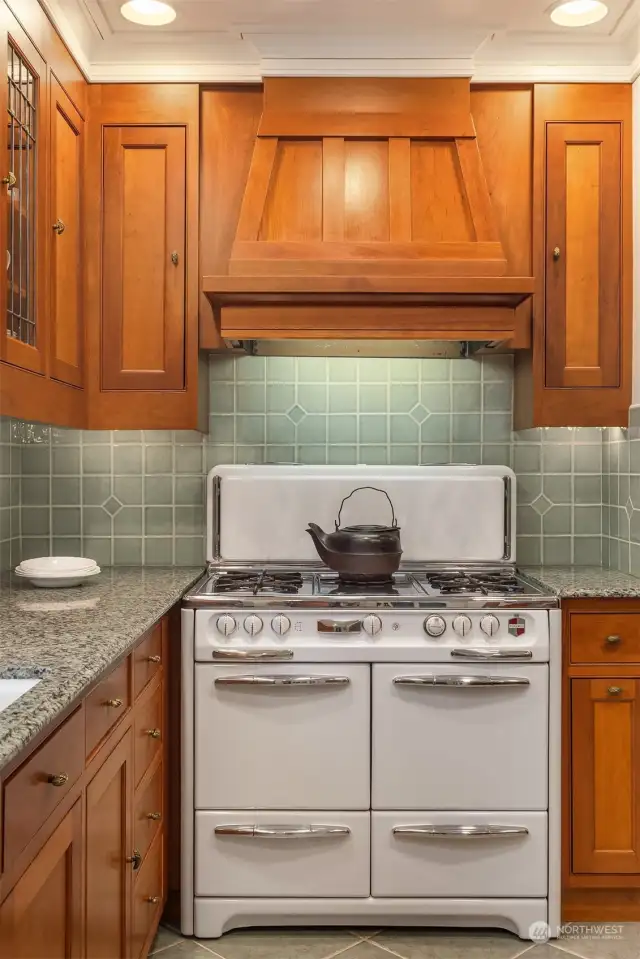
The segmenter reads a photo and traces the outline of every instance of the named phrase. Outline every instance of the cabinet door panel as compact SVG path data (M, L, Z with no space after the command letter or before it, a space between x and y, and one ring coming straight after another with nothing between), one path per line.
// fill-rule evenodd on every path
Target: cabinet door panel
M640 872L640 699L638 679L575 679L571 681L572 711L572 866L574 873L625 874Z
M621 123L548 123L547 128L546 178L546 364L545 381L548 388L619 387L621 378L621 191L622 149Z
M75 959L82 955L82 916L81 912L82 892L82 817L81 800L78 800L61 822L22 876L0 909L0 959Z
M128 940L130 932L132 864L126 861L132 854L132 804L133 782L132 738L130 730L110 754L86 788L86 959L110 959L129 956Z
M105 127L103 131L103 190L102 353L102 388L106 390L182 390L185 385L185 275L186 135L184 127Z
M83 331L82 324L82 285L81 196L83 146L83 120L53 74L51 80L51 203L52 225L50 369L52 377L75 386L82 386Z

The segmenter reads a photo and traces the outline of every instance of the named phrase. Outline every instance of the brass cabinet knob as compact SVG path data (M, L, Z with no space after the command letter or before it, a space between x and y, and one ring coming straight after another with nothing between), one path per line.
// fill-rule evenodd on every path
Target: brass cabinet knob
M146 902L150 904L157 904L161 901L159 896L149 896L147 897L146 898Z
M120 698L115 698L113 699L109 699L105 701L104 705L108 707L118 708L122 706L123 702Z
M161 656L159 655L151 655L147 657L149 663L157 664L161 663Z
M13 172L9 172L6 176L2 177L1 182L6 185L8 190L10 190L15 186L17 182L17 178Z
M179 255L177 251L173 251L171 255L171 260L173 264L173 265L177 266L179 262Z
M146 729L146 733L150 738L155 739L160 739L161 735L161 730L157 728L152 729Z
M47 782L52 785L59 787L63 786L67 783L69 779L68 775L64 773L58 774L52 774L47 777Z
M52 229L56 234L60 235L64 232L65 228L65 224L62 220L58 218L53 225Z
M142 856L139 850L134 849L132 856L126 858L126 862L132 864L134 872L139 869L142 862Z
M146 814L146 818L153 821L160 821L163 815L159 812L150 812Z
M610 686L607 690L609 695L614 696L620 695L623 691L622 687L616 686Z
M610 645L615 645L621 643L621 637L618 635L610 635L606 637L606 643Z
M553 250L553 257L554 261L558 261L559 260L561 255L561 251L559 247L557 245Z

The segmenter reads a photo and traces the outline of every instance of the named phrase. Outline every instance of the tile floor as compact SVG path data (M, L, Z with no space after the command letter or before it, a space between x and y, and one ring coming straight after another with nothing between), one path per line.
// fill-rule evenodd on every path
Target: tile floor
M553 944L535 945L523 941L508 933L495 930L429 930L419 929L349 930L338 928L243 930L231 932L216 940L202 940L184 939L168 928L161 928L152 949L153 959L277 959L388 959L391 955L399 959L515 959L524 955L528 959L640 959L640 923L603 928L592 927L580 936L569 935Z

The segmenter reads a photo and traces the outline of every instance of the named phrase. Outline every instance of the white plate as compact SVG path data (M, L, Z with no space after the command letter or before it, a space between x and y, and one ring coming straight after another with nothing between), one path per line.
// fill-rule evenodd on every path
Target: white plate
M19 565L18 569L24 573L52 573L71 572L75 573L96 568L97 564L89 558L60 556L48 556L22 561Z
M98 567L92 570L84 572L72 572L52 574L44 574L34 573L26 574L16 570L17 576L26 580L36 587L45 588L57 588L75 586L79 585L102 571Z

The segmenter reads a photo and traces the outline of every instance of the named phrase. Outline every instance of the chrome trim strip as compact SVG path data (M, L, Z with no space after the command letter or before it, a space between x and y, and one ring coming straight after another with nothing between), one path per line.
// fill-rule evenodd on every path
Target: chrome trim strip
M214 660L250 662L261 661L284 661L293 659L294 655L293 650L284 649L262 650L252 650L248 651L237 649L212 649L212 657Z
M280 840L285 839L298 839L343 837L351 834L350 828L342 825L329 825L313 824L302 826L285 824L281 825L261 826L254 824L239 825L233 824L225 824L214 827L214 835L255 838L263 838Z
M213 526L212 549L213 558L217 561L221 558L220 520L221 512L221 477L217 474L213 476L213 515L212 520Z
M504 548L503 559L505 562L511 560L512 546L511 542L512 524L512 481L510 476L504 475Z
M362 630L362 620L360 619L342 621L338 620L318 620L317 625L317 631L323 633L360 633Z
M426 687L475 688L525 686L530 685L530 680L526 678L516 677L461 675L427 674L428 675L398 676L393 678L393 684Z
M453 648L451 651L451 658L474 660L485 660L508 659L531 660L533 657L533 652L528 649L509 649L493 647L485 649L471 648L467 649L463 648Z
M273 687L290 686L345 686L350 684L350 678L346 676L321 676L299 675L244 675L241 676L217 677L214 681L215 685L257 685Z
M396 826L392 829L393 835L413 836L425 839L467 839L522 836L530 834L528 828L523 826L489 825L418 825Z

